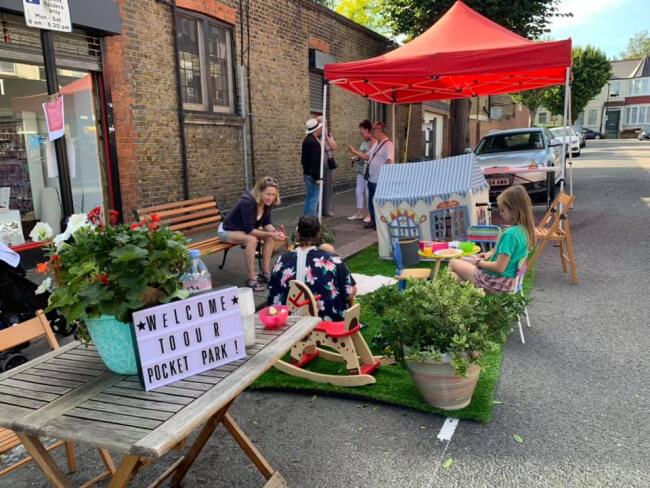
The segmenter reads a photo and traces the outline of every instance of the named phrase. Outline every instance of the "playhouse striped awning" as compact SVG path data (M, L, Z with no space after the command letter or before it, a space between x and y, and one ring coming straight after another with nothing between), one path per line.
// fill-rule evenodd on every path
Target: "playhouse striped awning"
M431 161L388 165L384 165L381 170L374 199L379 205L390 203L398 207L404 200L413 207L420 199L430 205L436 197L446 200L450 199L453 192L464 197L470 190L477 191L490 188L480 168L476 162L474 154L465 154L457 156Z

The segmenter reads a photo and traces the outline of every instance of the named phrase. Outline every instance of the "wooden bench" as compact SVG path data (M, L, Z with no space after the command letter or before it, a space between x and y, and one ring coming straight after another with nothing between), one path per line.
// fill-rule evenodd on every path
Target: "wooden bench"
M161 218L161 224L169 226L171 230L182 232L186 236L212 231L216 232L223 219L214 196L200 198L141 208L133 210L136 221L140 221L144 217L156 214ZM216 235L199 241L189 243L188 248L198 250L204 255L223 252L223 259L218 269L223 269L227 255L229 249L238 245L221 241Z

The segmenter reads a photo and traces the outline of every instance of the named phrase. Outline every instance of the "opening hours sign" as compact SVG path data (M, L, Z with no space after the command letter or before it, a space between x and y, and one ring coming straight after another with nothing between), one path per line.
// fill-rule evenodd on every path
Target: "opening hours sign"
M54 31L71 32L72 30L68 0L23 0L26 23L29 27Z
M162 386L245 357L244 333L240 314L238 290L235 286L224 289L193 296L187 299L138 311L133 314L133 325L139 354L142 377L146 391Z

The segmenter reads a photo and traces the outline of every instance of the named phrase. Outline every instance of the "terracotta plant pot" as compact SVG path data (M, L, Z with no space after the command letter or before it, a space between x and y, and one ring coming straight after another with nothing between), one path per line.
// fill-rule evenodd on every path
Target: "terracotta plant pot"
M445 410L457 410L466 407L471 401L481 369L476 365L471 365L469 369L469 375L465 377L456 376L453 367L447 362L417 362L405 359L406 366L422 399L429 404Z

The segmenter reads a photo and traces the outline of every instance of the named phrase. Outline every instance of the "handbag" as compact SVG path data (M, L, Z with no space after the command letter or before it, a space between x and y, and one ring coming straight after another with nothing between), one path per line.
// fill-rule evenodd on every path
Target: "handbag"
M332 170L336 169L338 167L338 163L335 158L335 157L331 156L333 157L328 158L327 162L328 166L329 169Z
M379 146L376 151L373 152L373 154L367 162L365 169L364 178L367 181L369 181L369 173L370 163L374 157L379 151L388 139L382 142Z

